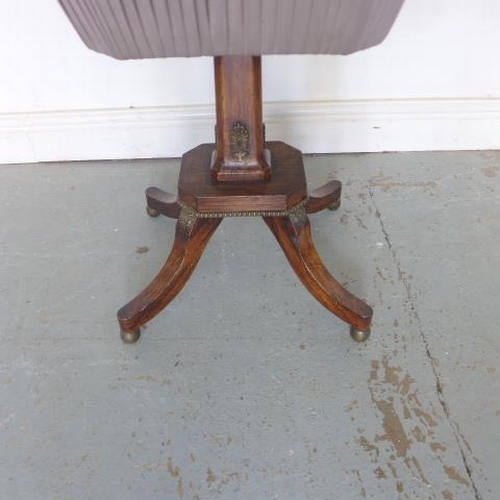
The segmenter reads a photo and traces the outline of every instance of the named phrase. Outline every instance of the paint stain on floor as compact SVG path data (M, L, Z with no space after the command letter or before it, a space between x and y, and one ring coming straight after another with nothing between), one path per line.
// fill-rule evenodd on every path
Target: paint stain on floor
M446 420L419 391L415 378L400 366L393 364L389 356L383 356L381 360L372 360L368 385L371 400L381 423L381 431L368 438L364 429L359 429L358 445L368 454L373 465L373 475L378 481L393 482L397 498L415 498L415 493L425 491L427 495L418 497L432 499L441 498L445 500L459 498L469 498L470 484L466 478L467 474L459 460L455 463L451 462L453 456L447 443L440 442L440 428L449 425ZM433 468L422 458L430 454L435 458ZM434 488L434 482L442 485L444 481L450 485L446 490ZM356 405L351 403L346 407L346 411L355 413ZM435 469L436 462L442 466L441 473ZM413 477L413 481L409 484L407 477Z

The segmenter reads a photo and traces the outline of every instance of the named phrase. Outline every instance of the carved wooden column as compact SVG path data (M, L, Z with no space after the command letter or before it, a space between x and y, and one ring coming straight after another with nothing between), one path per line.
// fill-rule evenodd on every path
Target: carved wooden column
M256 181L269 179L271 175L270 154L264 147L264 137L262 108L261 58L256 56L224 56L215 58L216 113L217 117L216 133L217 137L217 147L212 159L212 175L214 179L221 182L240 181Z

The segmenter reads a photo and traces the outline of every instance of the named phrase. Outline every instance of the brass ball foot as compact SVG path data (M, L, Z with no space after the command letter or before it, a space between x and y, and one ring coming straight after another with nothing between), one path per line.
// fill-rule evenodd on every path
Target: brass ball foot
M132 344L137 342L140 337L140 330L139 328L133 331L127 332L126 332L122 330L120 333L122 339L124 343L128 344Z
M151 217L158 217L160 214L157 210L148 206L146 208L147 214Z
M328 208L330 211L334 211L338 210L341 205L341 199L339 198L338 200L334 202L330 205L329 204Z
M350 326L350 334L353 340L360 343L365 342L367 341L369 337L371 332L369 328L365 330L363 330L359 329L354 326Z

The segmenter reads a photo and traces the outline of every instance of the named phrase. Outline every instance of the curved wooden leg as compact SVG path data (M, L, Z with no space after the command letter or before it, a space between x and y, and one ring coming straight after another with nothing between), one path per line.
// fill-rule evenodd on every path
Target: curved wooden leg
M306 206L307 213L314 213L326 209L335 210L340 207L342 185L340 181L334 180L311 192Z
M155 217L161 214L171 218L177 219L179 217L180 209L176 196L155 187L151 187L146 190L147 211L150 216Z
M118 311L118 320L123 332L135 333L140 327L148 322L166 307L180 292L192 274L210 238L217 228L222 219L206 219L198 218L194 212L186 209L181 209L177 223L175 240L170 254L165 264L159 273L149 285L134 299Z
M312 239L310 224L306 212L307 208L299 206L291 211L287 217L264 217L265 222L274 234L294 270L304 285L319 302L345 322L362 331L368 331L373 313L372 308L343 288L341 284L336 281L323 264L317 252Z

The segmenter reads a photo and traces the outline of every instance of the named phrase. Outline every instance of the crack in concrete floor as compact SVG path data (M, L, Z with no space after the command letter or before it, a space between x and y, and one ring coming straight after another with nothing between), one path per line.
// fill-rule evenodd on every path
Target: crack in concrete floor
M435 357L432 354L429 342L424 331L417 307L412 293L411 286L406 278L407 273L403 271L402 267L388 232L384 224L383 217L377 206L374 193L368 182L366 185L375 212L375 216L379 224L393 261L399 275L399 279L404 286L411 311L417 324L418 331L420 335L425 351L426 355L429 359L435 381L436 393L444 414L448 422L460 452L464 467L470 482L471 487L474 493L475 500L484 500L474 480L474 471L471 463L471 459L477 461L468 445L466 450L464 443L466 441L461 432L459 426L452 416L443 389L440 375L438 371ZM467 457L467 450L471 453L471 457Z

